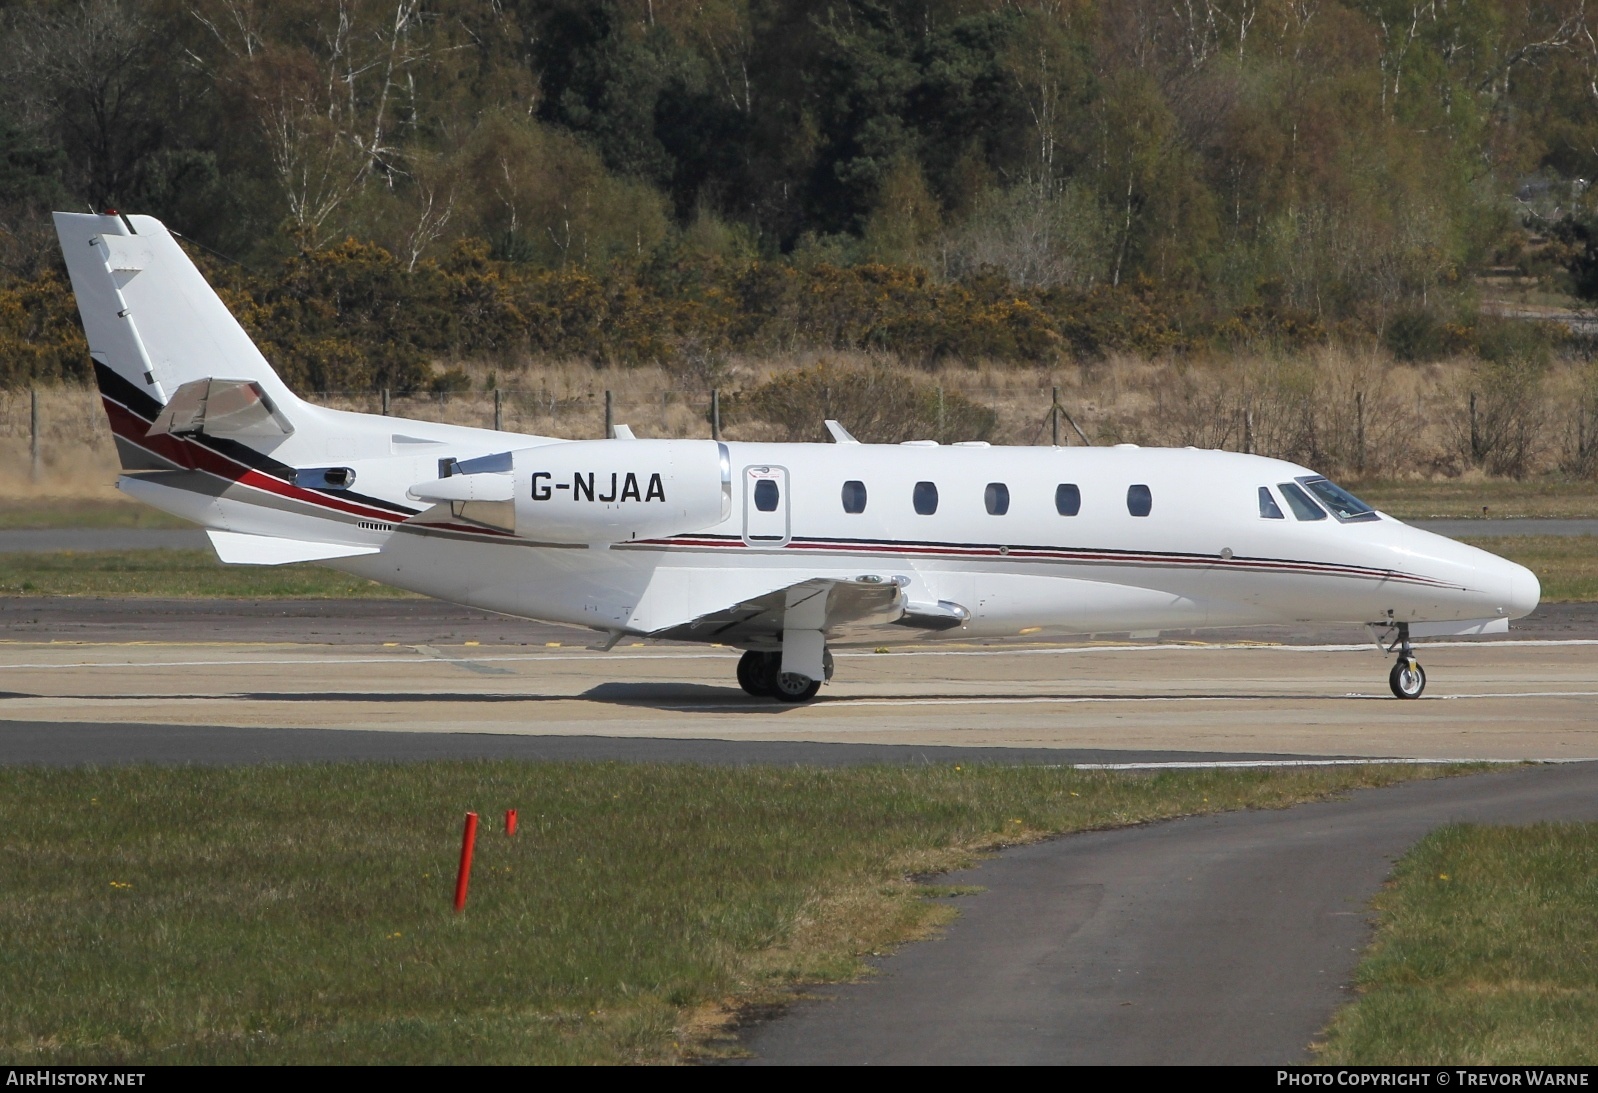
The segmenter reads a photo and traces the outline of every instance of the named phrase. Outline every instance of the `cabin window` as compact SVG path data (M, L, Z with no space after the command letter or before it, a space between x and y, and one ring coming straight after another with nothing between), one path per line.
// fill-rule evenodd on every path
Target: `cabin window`
M1270 519L1286 519L1271 493L1268 487L1260 486L1258 492L1260 517Z
M1152 506L1152 498L1150 488L1145 484L1135 484L1128 487L1127 498L1127 507L1130 514L1135 517L1146 517L1150 514Z
M776 481L772 479L761 479L755 483L753 494L756 509L762 512L776 512L780 499L780 490Z
M938 490L935 484L929 481L916 482L913 493L913 502L915 511L921 515L932 515L937 511L938 503Z
M1326 513L1312 501L1306 493L1296 483L1281 483L1278 487L1297 519L1301 521L1317 521L1326 519Z
M1300 477L1299 482L1319 500L1340 522L1371 521L1381 519L1372 507L1323 477Z
M863 482L856 480L851 480L844 483L842 489L842 505L845 513L856 514L862 513L865 509L867 501L867 491Z
M1061 516L1075 516L1079 514L1081 505L1081 496L1079 486L1075 484L1058 484L1055 493L1055 503L1057 511Z
M1010 495L1007 485L1002 483L990 483L985 487L984 500L986 509L989 515L1001 516L1007 513L1010 503Z

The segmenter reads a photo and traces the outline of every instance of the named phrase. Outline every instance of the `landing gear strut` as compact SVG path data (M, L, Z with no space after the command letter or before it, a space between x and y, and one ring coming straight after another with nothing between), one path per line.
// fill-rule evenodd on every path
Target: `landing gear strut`
M1409 624L1400 622L1395 624L1397 635L1392 644L1386 647L1388 653L1398 651L1398 658L1389 675L1389 683L1392 693L1399 699L1416 699L1423 693L1426 682L1425 672L1416 659L1410 640Z
M781 651L748 650L740 659L737 669L737 680L742 690L754 697L773 697L782 702L797 703L809 701L819 692L823 680L813 680L807 676L781 672ZM830 678L832 671L832 658L829 650L824 655L825 675Z

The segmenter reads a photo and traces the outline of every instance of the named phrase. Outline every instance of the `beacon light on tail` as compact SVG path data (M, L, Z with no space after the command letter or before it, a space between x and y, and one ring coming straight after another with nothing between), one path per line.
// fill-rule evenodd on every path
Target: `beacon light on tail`
M1396 696L1417 698L1426 684L1412 641L1426 636L1496 632L1535 608L1541 588L1526 568L1379 514L1307 467L1257 456L1197 450L860 444L832 422L833 445L635 439L623 425L616 439L578 441L337 411L308 403L290 391L164 227L150 217L57 213L55 219L129 495L206 527L222 560L249 565L315 560L362 577L505 614L593 628L607 648L625 636L716 643L745 649L736 678L750 694L803 702L831 677L833 648L1025 635L1057 636L1287 623L1370 624L1396 659L1388 681Z

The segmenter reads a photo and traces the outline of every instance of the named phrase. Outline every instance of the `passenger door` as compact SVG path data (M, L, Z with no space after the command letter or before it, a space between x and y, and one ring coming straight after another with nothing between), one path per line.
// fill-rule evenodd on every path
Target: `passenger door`
M785 468L772 466L752 466L745 469L744 521L744 541L751 546L783 546L791 539L790 504L787 472Z

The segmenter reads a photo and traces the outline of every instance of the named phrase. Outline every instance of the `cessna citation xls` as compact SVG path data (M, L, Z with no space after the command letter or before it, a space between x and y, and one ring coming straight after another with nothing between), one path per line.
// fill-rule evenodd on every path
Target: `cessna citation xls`
M1500 631L1538 605L1540 584L1528 569L1382 515L1308 468L1260 456L1188 449L991 447L983 443L864 445L831 421L832 445L637 439L623 426L615 439L573 441L338 411L306 403L288 389L163 225L150 217L56 213L55 220L130 496L203 526L223 562L264 565L309 561L467 606L600 630L604 649L625 636L718 643L745 649L736 674L746 692L793 703L810 699L833 672L829 647L1029 634L1063 635L1284 623L1372 624L1396 660L1389 681L1397 697L1418 698L1426 683L1410 638Z

